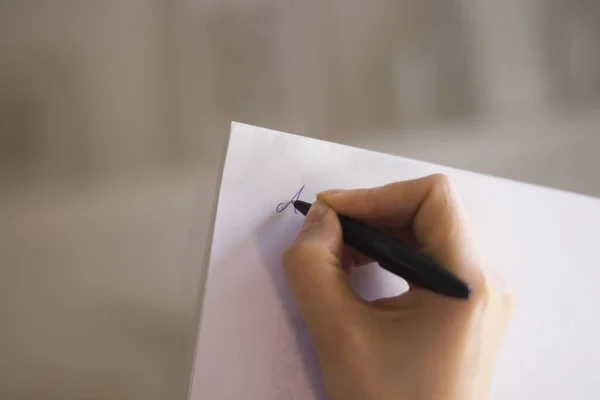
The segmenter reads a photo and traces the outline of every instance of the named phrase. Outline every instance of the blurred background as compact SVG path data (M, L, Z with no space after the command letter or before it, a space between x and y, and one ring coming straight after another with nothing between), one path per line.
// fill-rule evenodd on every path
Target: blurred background
M596 196L600 193L600 4L596 0L303 0L0 0L0 399L185 399L196 337L201 266L217 182L231 119L243 122Z

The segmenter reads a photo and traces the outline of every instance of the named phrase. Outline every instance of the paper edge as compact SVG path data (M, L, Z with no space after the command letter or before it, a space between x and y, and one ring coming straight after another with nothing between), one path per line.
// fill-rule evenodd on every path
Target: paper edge
M527 187L539 188L548 191L573 197L577 197L594 201L600 201L600 198L592 195L563 189L546 186L539 184L485 173L463 169L444 164L440 164L433 162L416 159L397 154L384 152L361 147L344 144L334 141L324 140L308 136L281 131L238 122L232 122L232 126L248 127L264 130L283 135L291 136L299 139L326 144L333 144L351 149L364 151L388 157L400 159L414 163L430 166L439 167L449 170L476 176L494 179L513 183Z
M201 263L201 267L203 272L198 287L196 302L197 311L193 313L196 317L193 323L196 328L195 343L192 362L192 367L189 379L187 400L192 400L192 392L196 367L196 359L198 350L203 317L206 292L206 285L209 273L209 267L212 251L217 214L223 180L224 172L231 142L231 138L236 127L243 124L232 121L230 127L227 143L224 147L224 153L222 157L222 162L217 180L217 185L215 195L213 202L211 219L209 225L203 258Z

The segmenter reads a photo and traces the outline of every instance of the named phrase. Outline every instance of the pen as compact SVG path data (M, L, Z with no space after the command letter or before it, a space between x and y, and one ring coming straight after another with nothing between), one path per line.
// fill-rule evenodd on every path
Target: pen
M346 216L338 215L342 229L344 242L355 249L377 262L381 267L415 285L448 296L457 298L468 299L471 291L470 287L452 273L441 266L425 255L409 248L395 239ZM297 211L306 216L312 203L297 200L292 203Z

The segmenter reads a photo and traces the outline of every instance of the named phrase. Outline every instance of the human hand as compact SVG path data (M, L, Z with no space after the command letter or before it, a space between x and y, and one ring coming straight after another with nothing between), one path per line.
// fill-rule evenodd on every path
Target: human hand
M429 400L444 399L483 399L487 397L491 377L499 348L514 307L514 301L506 284L494 274L484 269L473 240L468 223L444 175L433 175L420 179L396 183L372 189L325 192L319 195L307 216L302 231L283 257L287 279L316 347L326 388L332 400L375 399ZM395 236L404 243L424 253L471 285L472 293L470 300L453 299L416 287L399 296L368 302L358 297L349 286L348 269L370 262L367 258L343 245L341 228L336 212L356 219Z

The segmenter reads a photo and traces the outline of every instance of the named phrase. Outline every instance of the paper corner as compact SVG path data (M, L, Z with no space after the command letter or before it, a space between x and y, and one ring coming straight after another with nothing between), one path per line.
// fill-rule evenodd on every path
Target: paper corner
M234 133L235 131L249 127L249 125L239 122L235 121L231 121L230 126L230 133Z

